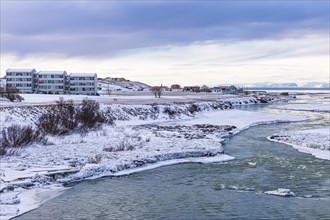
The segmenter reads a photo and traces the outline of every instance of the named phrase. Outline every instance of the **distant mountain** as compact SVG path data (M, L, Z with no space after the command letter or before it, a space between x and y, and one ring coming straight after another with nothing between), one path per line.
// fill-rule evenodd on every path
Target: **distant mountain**
M245 88L278 88L276 89L285 88L290 88L294 89L305 88L326 88L324 89L330 88L330 83L318 82L311 82L298 84L296 83L279 83L266 82L262 83L258 83L246 84L241 84L237 85L238 87Z
M247 84L239 85L239 87L243 87L260 88L296 88L299 86L295 83L275 83L269 82L265 82L263 83L259 83Z
M330 88L330 83L314 82L310 82L306 83L303 83L301 86L301 87L306 88Z

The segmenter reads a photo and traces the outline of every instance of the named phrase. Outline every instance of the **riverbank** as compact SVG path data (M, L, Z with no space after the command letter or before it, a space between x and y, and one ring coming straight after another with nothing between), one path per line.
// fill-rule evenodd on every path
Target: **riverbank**
M318 158L323 159L330 160L330 129L328 126L327 128L311 129L298 131L282 132L278 134L275 134L267 138L268 140L280 143L283 143L292 146L301 152L311 154Z
M145 167L150 164L156 164L160 162L174 161L182 159L181 162L202 162L197 158L214 158L213 162L221 162L232 158L226 155L221 145L225 138L253 125L303 120L303 117L255 112L241 111L232 109L233 105L258 103L258 97L237 97L230 100L223 99L219 101L194 103L194 112L188 111L193 104L157 105L138 105L122 106L118 105L109 107L104 103L102 109L113 115L116 125L112 126L104 125L100 130L93 130L83 134L73 134L59 137L53 136L47 137L50 144L46 145L34 144L23 149L10 156L1 156L1 215L9 218L22 213L23 195L33 189L59 189L64 184L89 178L96 178L107 175L111 175L134 168ZM33 123L35 117L39 114L37 106L28 108L18 107L10 109L5 109L5 118L2 114L3 124L8 125L24 119L25 123ZM47 108L40 108L43 112ZM272 96L269 101L274 101ZM281 100L281 97L274 100Z

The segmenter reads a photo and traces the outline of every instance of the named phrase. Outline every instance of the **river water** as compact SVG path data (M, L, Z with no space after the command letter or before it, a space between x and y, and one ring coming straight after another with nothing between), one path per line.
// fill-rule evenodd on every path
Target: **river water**
M268 141L266 137L282 130L292 130L330 126L329 113L322 113L301 111L279 110L269 106L248 106L240 108L246 110L289 113L309 116L309 120L295 123L284 123L252 127L227 140L224 146L226 153L236 158L235 160L219 163L200 164L196 163L180 164L168 166L120 177L106 177L94 180L88 180L73 185L63 194L43 204L38 208L14 219L159 219L330 219L330 161L318 159L311 155L299 152L295 149L286 145ZM293 197L281 197L264 194L265 191L274 190L280 188L288 188L297 195Z

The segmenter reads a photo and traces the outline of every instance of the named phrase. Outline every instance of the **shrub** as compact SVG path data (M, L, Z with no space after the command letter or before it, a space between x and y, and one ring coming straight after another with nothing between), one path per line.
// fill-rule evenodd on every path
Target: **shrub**
M130 141L125 140L121 140L119 143L114 146L107 147L103 149L103 151L110 152L129 151L135 150L135 148L134 144L129 142Z
M77 128L79 121L78 123L77 114L77 110L74 105L72 100L65 101L63 100L65 99L61 98L56 102L56 105L50 108L50 110L46 113L42 115L39 119L37 123L38 128L44 133L47 134L60 135L65 134L74 129Z
M1 148L1 153L3 156L6 152L6 148L17 148L25 146L30 144L34 142L40 142L44 140L44 138L43 138L38 130L34 130L31 126L22 126L15 124L3 130L2 129Z
M37 123L37 126L39 130L43 133L48 134L54 134L52 135L58 134L62 134L66 133L67 130L62 127L60 122L60 118L55 109L53 107L49 112L42 115L40 117Z
M105 115L100 112L100 108L99 103L93 100L84 99L81 106L74 105L72 100L65 101L61 97L51 109L46 113L42 115L39 119L37 123L38 128L45 134L60 135L66 134L71 131L95 127L99 123L107 123L112 124L114 120L110 117L106 118Z
M25 99L17 93L19 92L17 88L7 87L6 89L2 88L0 88L0 97L6 98L7 99L11 102L17 101L20 102Z
M196 112L200 111L200 108L195 104L193 104L188 107L188 111L192 114L194 114Z
M89 128L94 127L97 123L101 123L106 122L106 119L104 115L100 113L99 109L100 107L98 102L94 100L91 100L87 98L82 101L82 105L80 109L78 110L77 114L77 118L83 128Z
M100 154L96 154L98 155L88 157L88 163L95 164L99 164L100 163L102 159L102 155Z
M58 102L57 100L57 113L60 121L64 129L65 128L67 130L71 130L75 129L78 125L77 114L77 110L74 105L73 102L73 100L64 101L64 100L61 96Z
M171 109L170 107L165 107L163 112L166 114L167 114L171 117L175 117L174 116L176 113L176 111Z

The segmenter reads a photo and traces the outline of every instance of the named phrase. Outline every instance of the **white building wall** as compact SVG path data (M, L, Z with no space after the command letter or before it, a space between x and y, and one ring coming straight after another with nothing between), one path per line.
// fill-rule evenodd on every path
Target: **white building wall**
M74 73L68 76L66 71L41 71L37 73L34 69L9 69L6 73L6 83L8 87L13 87L17 88L20 92L25 93L31 93L54 94L61 94L68 93L72 94L97 95L97 73L80 73L78 74Z
M82 73L76 74L78 73L74 73L70 75L70 94L77 94L92 95L96 95L97 93L97 74L86 74Z
M52 94L62 94L66 93L66 83L65 85L67 75L66 71L61 72L55 71L40 71L38 75L38 91L39 93Z
M8 69L6 72L6 86L9 88L16 88L22 93L32 93L34 92L34 88L35 80L34 80L36 72L35 69Z

